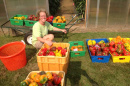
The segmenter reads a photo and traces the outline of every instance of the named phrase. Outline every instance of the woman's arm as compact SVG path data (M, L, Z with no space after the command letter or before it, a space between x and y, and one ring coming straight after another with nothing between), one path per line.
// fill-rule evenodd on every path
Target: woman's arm
M54 29L52 30L57 31L61 31L65 33L66 33L68 32L64 29L61 29L54 27Z

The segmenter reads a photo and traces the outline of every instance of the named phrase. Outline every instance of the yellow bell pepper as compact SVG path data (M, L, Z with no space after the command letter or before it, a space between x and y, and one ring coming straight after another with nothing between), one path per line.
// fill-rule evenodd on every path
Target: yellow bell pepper
M92 45L92 40L88 40L88 45Z
M96 43L96 41L94 40L92 40L92 45L95 45Z
M62 57L62 54L58 52L57 54L56 52L56 56Z

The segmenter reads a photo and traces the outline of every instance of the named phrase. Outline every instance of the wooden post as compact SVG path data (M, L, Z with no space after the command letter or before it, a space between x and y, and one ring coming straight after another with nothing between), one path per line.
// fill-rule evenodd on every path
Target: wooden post
M86 7L85 12L85 25L87 29L87 24L86 20L87 16L86 18L87 12L87 1L89 0L86 0L86 5L85 9Z
M85 25L87 29L89 17L89 12L90 4L90 0L86 0L86 4L85 15Z

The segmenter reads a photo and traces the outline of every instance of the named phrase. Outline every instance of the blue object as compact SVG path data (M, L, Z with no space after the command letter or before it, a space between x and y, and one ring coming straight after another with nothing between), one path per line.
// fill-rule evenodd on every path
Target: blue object
M88 41L89 40L95 40L96 42L97 43L101 41L102 40L104 40L105 44L106 43L110 42L105 38L103 38L101 39L86 39L86 43L88 48L89 54L91 58L92 62L104 63L108 63L111 55L110 54L107 56L92 56L90 51L89 48L88 43L87 45Z
M53 27L53 23L52 22L48 22L52 25Z

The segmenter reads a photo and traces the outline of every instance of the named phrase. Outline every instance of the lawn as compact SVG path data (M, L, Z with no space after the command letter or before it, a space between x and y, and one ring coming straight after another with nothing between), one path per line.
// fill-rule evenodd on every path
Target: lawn
M65 82L66 86L129 86L130 84L130 63L113 63L111 58L108 63L92 63L88 51L86 51L86 53L85 56L81 57L71 58L70 61L68 68L68 71L65 77ZM37 63L36 56L37 50L32 46L31 45L27 45L26 48L26 53L27 61L28 61L26 66L18 70L14 71L8 71L5 67L1 61L0 62L0 85L3 86L20 86L20 82L24 80L28 74L30 72L39 70ZM83 41L85 44L86 50L88 50L87 49L86 44L86 39L103 38L115 37L119 35L122 37L126 38L130 38L129 37L130 32L99 32L93 33L90 32L86 33L69 33L68 35L68 39L66 39L62 42L77 41ZM16 36L18 37L12 36L8 37L0 36L0 46L13 41L19 41L23 40L23 36ZM56 43L61 41L61 38L55 38Z

